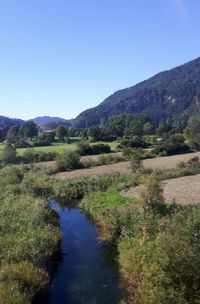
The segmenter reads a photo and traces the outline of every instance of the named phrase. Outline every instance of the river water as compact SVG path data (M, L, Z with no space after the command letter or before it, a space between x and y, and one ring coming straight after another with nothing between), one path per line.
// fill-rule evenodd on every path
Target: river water
M50 304L112 304L119 303L120 299L123 295L123 291L120 285L120 281L114 257L112 255L112 249L107 247L104 243L98 240L99 235L95 226L79 208L70 208L59 204L53 200L50 203L52 208L56 211L59 216L62 235L61 248L61 258L57 264L56 270L49 288L47 297L41 301L37 301L37 303Z

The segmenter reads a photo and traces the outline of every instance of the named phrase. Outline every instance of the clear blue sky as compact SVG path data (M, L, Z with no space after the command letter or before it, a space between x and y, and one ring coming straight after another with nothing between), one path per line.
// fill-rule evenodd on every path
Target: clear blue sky
M83 110L96 105L115 91L132 85L149 77L160 71L171 68L200 56L200 1L196 0L0 0L0 114L12 117L17 117L27 119L40 115L60 116L66 118L73 118Z

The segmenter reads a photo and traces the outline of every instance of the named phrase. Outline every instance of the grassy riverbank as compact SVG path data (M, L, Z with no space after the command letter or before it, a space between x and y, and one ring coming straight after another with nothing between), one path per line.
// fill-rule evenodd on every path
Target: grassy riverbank
M29 182L29 176L24 173L22 169L16 168L4 168L0 173L0 240L0 303L19 304L26 304L31 303L32 298L39 290L47 285L49 281L49 277L46 268L46 263L49 258L56 249L60 236L57 217L49 208L46 198L37 196L37 191L32 192L26 186Z
M81 207L92 215L99 227L102 239L113 243L117 246L118 254L118 261L120 268L121 274L125 282L129 296L126 302L135 304L148 303L189 303L191 304L200 302L200 293L199 288L200 282L200 278L196 270L200 265L200 249L199 245L200 237L200 205L190 205L184 206L165 203L162 194L157 173L147 177L144 181L144 188L139 199L121 197L116 189L106 191L102 193L92 193L85 197L81 203ZM166 172L168 176L184 174L185 173L179 169ZM159 177L165 177L164 171ZM190 165L190 173L194 172Z

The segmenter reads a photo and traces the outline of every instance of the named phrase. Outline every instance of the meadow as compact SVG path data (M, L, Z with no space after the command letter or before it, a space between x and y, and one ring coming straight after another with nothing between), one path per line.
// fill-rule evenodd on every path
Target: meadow
M60 153L63 151L75 151L77 147L77 144L75 143L68 144L66 143L53 143L52 145L48 146L44 146L27 148L23 148L17 149L18 155L23 155L23 153L29 149L30 149L35 152L47 152L45 153L52 152ZM99 143L108 144L111 148L112 151L115 151L118 144L117 142L97 142ZM0 151L2 151L4 147L4 144L0 144ZM90 144L94 144L96 143L92 143Z

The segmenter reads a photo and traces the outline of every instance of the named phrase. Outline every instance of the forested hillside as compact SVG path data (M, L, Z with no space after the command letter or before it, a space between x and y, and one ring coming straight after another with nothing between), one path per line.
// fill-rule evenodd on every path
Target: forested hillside
M172 117L176 120L181 118L182 115L187 114L187 112L195 111L199 111L200 103L200 58L197 59L168 71L162 72L147 80L128 88L116 92L103 101L101 104L96 107L87 110L81 113L74 121L74 126L83 128L97 125L106 121L109 117L124 113L145 113L155 124L166 118Z
M51 126L55 126L55 127L62 124L62 125L66 125L70 126L71 124L71 120L67 120L63 118L58 117L44 116L40 116L42 117L37 117L33 119L34 123L35 123L40 126L42 127L51 128Z
M13 125L21 125L25 122L23 120L19 119L11 118L4 116L0 115L0 128L5 128L9 127Z

